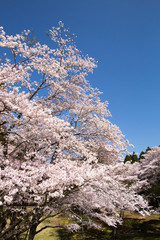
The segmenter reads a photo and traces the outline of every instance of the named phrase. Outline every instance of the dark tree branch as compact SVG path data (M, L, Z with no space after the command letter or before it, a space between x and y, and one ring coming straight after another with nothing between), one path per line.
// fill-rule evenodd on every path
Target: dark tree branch
M37 234L47 228L63 228L64 230L65 227L61 225L54 226L48 225L46 225L46 226L37 231L36 234Z
M55 214L51 214L53 215L49 214L45 217L39 221L39 224L48 218L51 218L52 216L52 218L60 214L61 213L63 212L61 211Z

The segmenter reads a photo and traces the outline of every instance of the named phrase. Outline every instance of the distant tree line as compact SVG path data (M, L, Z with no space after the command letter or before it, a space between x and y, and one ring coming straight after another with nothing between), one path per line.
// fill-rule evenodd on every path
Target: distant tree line
M144 153L145 155L148 151L153 150L149 147L148 146L145 152L143 150L139 155L139 157L134 151L132 154L126 155L125 160L124 158L124 163L128 162L128 161L132 163L138 162L142 159L144 159Z

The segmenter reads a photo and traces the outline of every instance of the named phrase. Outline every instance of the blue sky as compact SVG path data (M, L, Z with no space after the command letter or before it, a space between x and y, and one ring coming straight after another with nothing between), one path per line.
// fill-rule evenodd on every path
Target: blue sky
M109 109L112 115L110 121L118 126L129 141L136 147L128 150L139 153L148 146L152 147L160 144L160 78L160 0L44 0L0 0L0 24L8 34L12 34L19 33L25 29L29 29L33 31L37 39L43 43L47 42L46 32L53 26L57 26L58 21L63 21L65 25L73 33L77 35L76 43L78 48L84 53L94 58L98 61L98 68L88 78L92 86L99 88L104 93L101 97L102 101L107 100L109 103Z

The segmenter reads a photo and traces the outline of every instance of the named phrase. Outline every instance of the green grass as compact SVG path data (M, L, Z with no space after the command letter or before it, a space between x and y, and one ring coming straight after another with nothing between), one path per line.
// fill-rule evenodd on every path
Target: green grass
M144 217L139 214L135 213L125 212L125 217L123 225L118 227L117 232L117 240L160 240L160 215L154 215L146 216Z
M137 213L133 213L126 211L124 215L124 223L116 229L116 240L160 240L160 215L154 215L146 216L144 217ZM82 232L81 232L75 234L69 233L65 230L61 229L55 229L49 228L44 230L35 236L34 240L82 240ZM113 238L113 228L109 228L108 226L103 225L103 230L102 232L94 229L84 229L84 233L85 240L112 240ZM47 225L57 226L58 225L65 225L68 223L68 219L63 216L64 215L60 215L54 218L50 218L46 220L39 226L37 230Z
M34 240L58 240L60 239L57 231L58 229L59 228L51 229L53 228L48 228L44 230L35 236ZM61 216L63 215L58 215L60 216L57 216L53 218L49 218L47 219L39 225L37 230L38 230L47 225L55 226L60 225L66 225L68 223L68 219L64 217Z

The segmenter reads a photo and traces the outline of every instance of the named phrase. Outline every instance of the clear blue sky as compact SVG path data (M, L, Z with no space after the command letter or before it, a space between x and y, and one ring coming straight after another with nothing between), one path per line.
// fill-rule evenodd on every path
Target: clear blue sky
M109 101L109 108L112 114L111 122L117 124L123 133L130 142L135 145L135 149L130 149L131 151L140 152L149 146L152 147L160 144L160 47L160 0L0 0L0 24L8 34L19 33L25 29L31 29L37 37L37 39L43 43L48 39L45 34L52 26L56 26L59 20L63 21L65 25L73 33L77 35L76 43L79 49L84 53L94 58L98 61L98 67L93 74L88 77L93 87L97 87L104 93L101 99Z

